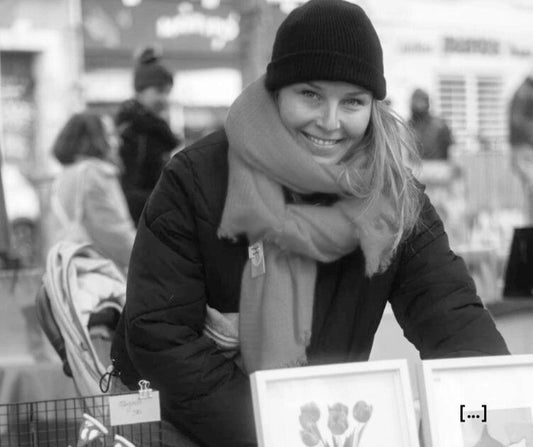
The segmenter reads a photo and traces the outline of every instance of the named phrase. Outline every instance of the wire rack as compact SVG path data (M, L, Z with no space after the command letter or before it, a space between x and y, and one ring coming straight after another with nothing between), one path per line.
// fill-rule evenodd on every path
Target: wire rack
M147 446L163 446L163 432L161 422L152 422L139 424L116 426L111 427L109 417L109 404L108 399L111 395L94 396L21 403L5 404L0 404L0 447L75 447L81 445L105 447L117 445L115 439L115 435L119 435L128 440L136 447ZM84 420L85 413L97 420L108 429L108 433L91 442L79 443L80 428Z

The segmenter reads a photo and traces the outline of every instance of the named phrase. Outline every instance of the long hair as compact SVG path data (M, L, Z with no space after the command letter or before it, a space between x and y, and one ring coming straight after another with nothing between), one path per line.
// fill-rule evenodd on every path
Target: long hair
M351 193L356 196L367 200L369 205L383 195L389 198L396 212L396 220L394 224L397 237L393 248L396 249L402 238L408 236L417 223L421 208L421 191L413 174L411 168L419 164L420 159L412 133L408 127L400 117L381 101L372 99L370 122L364 138L357 151L363 150L366 154L366 161L365 166L369 175L364 179L360 177L358 166L349 160L345 162L345 179L351 188Z
M102 119L99 115L91 112L81 112L73 115L66 123L59 133L53 145L52 150L53 154L61 164L66 165L74 163L81 156L105 159L109 156L110 149Z

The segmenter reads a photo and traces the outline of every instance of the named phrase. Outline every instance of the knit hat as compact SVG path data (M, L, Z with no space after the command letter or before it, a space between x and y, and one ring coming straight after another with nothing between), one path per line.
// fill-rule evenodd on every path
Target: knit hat
M369 18L361 7L342 0L310 0L290 13L280 26L276 34L271 61L267 66L266 85L268 90L273 91L294 83L316 80L342 81L358 85L371 91L376 99L381 100L386 97L386 82L384 76L382 49L379 38Z
M173 77L169 70L161 64L159 56L153 48L145 48L138 58L134 73L134 87L136 92L139 92L149 87L157 87L169 85L173 86Z

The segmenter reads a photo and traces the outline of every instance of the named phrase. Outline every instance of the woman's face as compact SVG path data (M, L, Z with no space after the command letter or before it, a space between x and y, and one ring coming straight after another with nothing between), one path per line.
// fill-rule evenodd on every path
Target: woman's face
M293 84L280 89L277 99L281 120L297 141L306 148L317 162L325 164L335 164L342 160L351 149L355 149L364 136L370 120L372 99L371 93L365 89L349 83L334 81L313 81L309 82Z

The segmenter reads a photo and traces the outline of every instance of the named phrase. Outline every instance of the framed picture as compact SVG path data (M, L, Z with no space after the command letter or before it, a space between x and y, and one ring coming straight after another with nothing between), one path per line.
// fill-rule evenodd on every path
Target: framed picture
M259 371L251 375L252 396L259 447L278 447L282 446L301 447L371 447L380 446L419 447L415 415L407 364L405 360L381 361L337 364Z
M477 357L454 359L432 360L422 361L419 369L421 389L422 425L425 447L489 447L533 447L533 355L508 356Z

